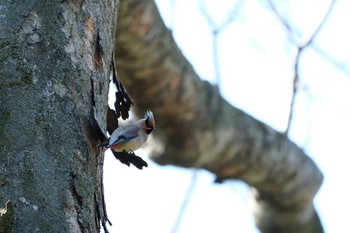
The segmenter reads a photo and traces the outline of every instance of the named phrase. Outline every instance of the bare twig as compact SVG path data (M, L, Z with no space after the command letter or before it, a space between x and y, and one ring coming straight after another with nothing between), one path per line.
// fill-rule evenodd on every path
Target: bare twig
M170 0L171 14L170 19L170 23L169 28L173 35L175 28L175 22L176 8L176 4L175 0Z
M198 172L197 168L196 170L193 171L191 182L187 190L186 195L179 210L175 223L172 230L172 233L174 233L178 232L179 227L181 224L184 214L186 210L191 197L194 191L194 188L197 182Z
M349 76L350 72L350 63L348 64L347 64L344 62L339 61L335 58L333 57L324 50L318 46L314 43L312 45L311 43L311 48L315 50L322 58L333 65L333 67L344 73Z
M219 45L218 41L219 35L233 20L235 20L241 7L242 7L243 1L240 1L234 5L232 9L229 13L226 18L223 22L219 24L215 23L212 17L211 17L203 0L199 0L199 7L203 15L206 19L212 31L212 37L213 35L212 41L213 59L215 74L215 78L218 86L220 87L221 81L221 77L219 65Z
M328 9L318 26L307 42L301 47L304 48L308 46L312 43L314 39L318 34L321 29L324 25L329 16L331 11L333 8L335 4L336 0L333 0L330 5Z
M220 32L224 30L236 17L238 13L241 8L243 1L239 1L232 9L225 20L221 24L217 25L212 18L206 8L202 0L201 0L199 6L202 12L211 28L213 38L212 42L213 58L215 72L215 76L217 83L218 87L220 87L221 79L220 81L221 73L220 75L219 60L218 37ZM182 204L173 228L172 232L175 233L177 232L180 225L185 211L188 205L189 201L194 189L194 187L197 181L197 177L198 169L193 172L192 180Z
M268 1L270 7L274 14L280 21L288 32L289 38L293 43L294 44L299 46L297 47L302 47L311 46L311 48L315 50L318 54L322 55L323 58L334 65L334 67L343 72L348 73L350 72L349 67L348 65L344 63L339 61L323 50L318 46L314 43L312 43L315 37L328 18L330 14L330 12L334 6L335 5L335 1L332 2L326 13L324 17L316 29L313 34L306 43L302 46L298 45L298 43L292 39L294 38L290 35L296 31L297 31L276 9L275 5L272 0Z
M312 35L310 37L304 44L298 45L294 40L292 35L294 30L293 28L287 20L279 13L274 4L272 0L270 0L269 3L271 10L280 21L286 29L288 31L289 39L291 42L297 46L297 52L294 63L294 72L293 87L293 91L291 103L289 116L286 130L285 131L285 135L288 135L293 117L294 108L295 104L295 100L299 85L298 85L300 81L299 68L300 58L302 53L307 47L311 46L315 38L319 33L329 16L332 9L335 4L335 0L332 1L327 11L319 24Z
M220 79L221 75L219 66L218 39L219 33L227 27L236 17L241 6L243 1L238 1L240 2L231 9L233 9L228 15L226 19L219 25L216 24L211 16L207 10L202 0L199 6L202 12L211 28L213 37L212 49L213 51L213 58L216 80L219 87L221 82ZM175 223L172 232L176 233L180 224L181 224L184 213L187 207L189 201L194 189L194 187L197 181L197 175L198 171L196 169L193 173L192 180L186 195L179 212Z
M292 97L290 106L290 110L288 119L287 126L285 131L285 135L288 135L293 117L295 102L296 95L299 87L299 80L300 82L299 73L298 71L299 69L301 51L304 49L299 47L298 50L295 60L294 67L294 71L293 88Z
M219 45L218 41L219 31L213 31L212 37L213 36L212 40L212 44L213 60L214 65L215 77L217 84L218 88L219 87L221 86L221 76L220 69L219 64L220 66L219 59Z
M268 2L269 6L274 14L282 24L287 31L288 33L289 40L296 44L295 40L294 42L293 33L297 32L296 31L296 29L290 25L290 24L278 11L273 1L274 0L269 0Z

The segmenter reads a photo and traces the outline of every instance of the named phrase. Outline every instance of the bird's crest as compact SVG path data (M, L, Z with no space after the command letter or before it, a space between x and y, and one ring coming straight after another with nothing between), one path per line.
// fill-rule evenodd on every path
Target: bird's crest
M148 110L145 115L145 121L146 127L154 130L155 128L155 120L153 114L150 110Z

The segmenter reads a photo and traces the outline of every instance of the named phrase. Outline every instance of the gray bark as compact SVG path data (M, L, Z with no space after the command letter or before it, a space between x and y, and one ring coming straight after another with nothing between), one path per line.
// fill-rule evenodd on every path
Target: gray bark
M171 164L187 167L204 168L216 174L219 181L226 179L239 179L246 182L257 190L256 200L257 210L255 214L257 225L262 232L323 232L322 227L313 206L313 199L322 182L323 176L313 161L299 148L284 135L276 131L226 102L220 95L216 87L200 79L191 66L181 53L169 32L162 21L153 1L149 0L141 1L121 1L117 33L117 47L116 58L119 76L137 106L136 111L141 115L145 110L150 109L154 112L157 123L157 130L154 135L155 142L150 154L154 160L161 164Z
M103 210L102 183L102 168L103 158L98 157L99 152L96 146L101 140L100 128L106 131L106 108L111 59L114 44L116 16L118 4L118 0L98 1L83 1L79 0L63 1L27 0L29 1L2 1L0 5L0 157L0 206L3 207L8 200L14 207L14 232L99 232L101 220L104 224L106 216Z

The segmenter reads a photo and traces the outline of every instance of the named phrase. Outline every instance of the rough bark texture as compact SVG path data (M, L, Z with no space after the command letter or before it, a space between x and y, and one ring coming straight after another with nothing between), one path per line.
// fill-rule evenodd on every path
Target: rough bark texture
M117 0L100 1L94 0L85 1L77 0L57 1L30 0L26 1L1 1L0 6L0 169L0 206L4 206L8 199L14 206L14 232L99 232L101 222L107 219L103 208L102 185L102 168L103 158L97 156L99 152L96 146L103 136L98 129L105 129L108 86L118 4Z
M322 232L322 227L313 206L313 199L322 182L323 176L312 160L299 148L282 134L274 130L238 109L228 104L220 95L216 87L212 86L207 82L200 80L189 63L185 59L174 42L170 32L165 27L152 0L138 1L121 1L117 31L117 48L116 58L119 76L133 99L137 107L136 111L141 114L147 109L151 109L155 114L157 122L157 130L154 135L155 142L151 152L153 159L161 164L173 164L185 167L196 167L206 169L216 174L219 180L228 179L240 179L246 182L257 190L256 223L262 232Z

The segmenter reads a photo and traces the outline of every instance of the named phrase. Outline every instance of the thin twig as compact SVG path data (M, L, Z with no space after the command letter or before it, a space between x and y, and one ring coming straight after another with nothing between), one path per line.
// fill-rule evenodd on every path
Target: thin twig
M318 54L320 54L322 58L333 65L334 67L335 68L342 72L348 76L349 76L350 72L350 65L345 63L345 62L338 61L337 59L333 57L321 48L315 44L311 44L311 48L315 50Z
M176 9L176 5L175 0L170 0L171 13L170 20L169 30L170 30L173 35L174 33L175 27L175 23Z
M277 9L273 1L274 0L269 0L268 3L270 8L274 14L282 24L285 29L286 29L289 40L294 44L296 44L298 43L294 40L293 33L297 32L296 31L296 29L280 14Z
M303 45L303 49L304 48L308 46L312 43L314 39L318 34L321 29L324 25L329 16L331 11L333 8L335 4L336 0L333 0L330 5L328 9L318 26L307 42Z
M298 48L298 51L295 59L294 68L294 73L293 86L293 90L292 97L291 101L289 114L285 135L288 135L289 131L291 127L291 124L293 117L295 102L296 95L299 87L299 80L300 82L299 74L298 69L299 71L299 61L302 50L302 48Z
M215 77L217 84L218 87L222 86L221 85L221 76L220 69L219 64L220 66L219 59L219 48L218 50L219 45L218 40L219 36L219 32L217 31L213 31L212 46L213 59L214 67Z
M179 210L175 223L172 230L172 233L174 233L178 232L179 226L181 225L184 214L186 210L191 197L194 191L194 188L197 182L198 172L197 168L196 170L193 171L191 182L186 192L186 195Z
M213 59L215 75L215 79L217 83L218 87L220 87L221 81L221 77L219 63L220 65L219 58L219 42L218 44L219 34L234 20L235 20L241 7L242 7L243 1L239 1L232 9L229 13L226 18L223 22L219 24L215 23L212 17L211 17L203 0L199 0L199 7L204 17L206 18L207 22L210 26L212 33L212 43Z
M243 3L242 0L237 3L232 9L225 20L221 24L217 25L212 18L206 8L202 0L201 0L199 6L203 14L211 28L213 37L212 45L213 53L213 59L215 72L215 76L217 83L219 87L221 82L220 77L221 77L219 65L219 52L218 45L219 47L218 39L219 33L225 29L236 17ZM173 228L171 233L177 233L178 229L181 224L183 217L194 189L194 187L197 181L197 175L198 171L196 169L193 173L191 184L188 188L186 195L181 206L176 220Z
M295 99L297 94L298 89L300 80L299 69L300 58L302 53L307 47L311 46L315 38L319 33L329 16L332 9L335 4L335 0L332 1L327 11L319 24L312 35L310 37L305 43L301 45L297 45L297 44L293 39L292 33L294 31L289 22L287 22L283 16L278 12L272 0L270 0L269 3L271 10L280 21L286 29L288 31L289 39L292 43L296 45L298 50L295 58L294 67L293 91L291 102L290 111L286 129L285 131L285 135L288 135L293 117L295 103Z

